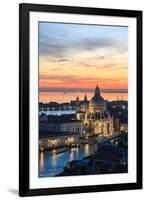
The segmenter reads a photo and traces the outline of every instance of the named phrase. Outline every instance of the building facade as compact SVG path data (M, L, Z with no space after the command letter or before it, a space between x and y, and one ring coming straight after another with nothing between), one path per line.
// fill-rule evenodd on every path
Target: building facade
M68 135L61 133L59 134L55 134L48 136L43 136L45 137L41 136L39 138L39 147L41 148L43 147L45 149L53 147L55 148L56 147L63 146L67 146L75 144L79 144L79 135L74 133L71 133Z
M82 122L78 120L71 120L67 121L64 120L57 122L44 121L42 121L39 123L39 127L40 133L48 133L49 136L49 133L66 133L68 135L73 133L77 134L82 135L83 131L83 122Z
M83 131L83 122L76 119L71 119L71 116L70 118L65 116L52 116L42 115L38 118L40 119L39 124L39 143L40 149L42 146L45 150L46 149L50 147L57 147L67 145L78 144Z
M86 95L83 102L80 106L80 110L77 113L77 119L83 121L84 129L84 133L87 134L88 132L89 136L91 134L99 135L108 136L112 135L114 130L113 127L113 119L110 115L107 109L106 105L106 101L101 97L100 92L98 85L97 86L95 89L95 93L94 95L88 103Z

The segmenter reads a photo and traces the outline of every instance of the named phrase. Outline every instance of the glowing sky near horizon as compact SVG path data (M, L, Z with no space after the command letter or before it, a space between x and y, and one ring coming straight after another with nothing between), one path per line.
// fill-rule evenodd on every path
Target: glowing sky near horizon
M40 92L56 91L60 89L77 89L84 88L91 89L95 88L97 81L101 89L108 89L112 90L117 89L128 89L128 27L107 26L91 25L70 24L52 23L46 23L40 22L39 25L39 88Z

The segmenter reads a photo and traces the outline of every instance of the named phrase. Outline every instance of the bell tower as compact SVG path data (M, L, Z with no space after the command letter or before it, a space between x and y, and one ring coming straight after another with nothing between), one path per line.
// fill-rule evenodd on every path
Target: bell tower
M98 86L98 85L97 83L95 90L95 96L100 96L100 90Z

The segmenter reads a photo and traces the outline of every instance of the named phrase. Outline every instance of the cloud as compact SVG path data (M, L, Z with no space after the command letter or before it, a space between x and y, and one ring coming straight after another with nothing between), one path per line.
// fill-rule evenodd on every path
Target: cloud
M57 62L65 62L70 60L68 59L64 59L66 58L62 59L58 59Z
M74 88L77 85L83 86L88 85L88 86L92 85L96 85L97 83L97 82L102 85L104 84L109 85L115 83L113 84L118 84L124 82L124 83L128 80L125 78L112 78L114 77L103 79L105 78L99 77L84 77L72 75L68 75L64 76L60 75L52 75L42 74L44 75L40 75L40 80L39 78L40 83L40 87L42 85L54 85L54 86L58 84L59 88L64 86L65 87L70 87L71 84Z
M82 40L79 45L80 48L81 46L81 49L85 49L89 51L91 50L100 49L98 48L108 47L106 48L110 47L114 47L115 46L114 41L107 39L99 38L101 39L97 38L91 38L93 39L89 38L85 38L87 39Z
M60 71L60 69L58 68L53 68L48 70L52 71Z
M39 78L41 81L41 79L56 80L66 81L67 80L74 80L74 81L79 79L81 77L70 75L63 76L61 75L54 75L40 74Z
M108 63L110 64L105 64L98 66L100 65L96 66L97 71L98 70L109 70L114 72L115 69L115 71L120 70L128 70L128 65L120 65L120 67L118 63L110 63L112 64Z
M107 49L113 50L117 53L125 53L123 52L127 51L127 44L124 44L121 42L120 41L107 38L103 39L105 38L80 38L80 40L76 40L54 36L55 37L47 35L49 36L42 35L44 36L40 36L39 41L39 51L40 55L45 56L59 58L58 60L59 62L63 62L67 61L67 59L63 57L67 57L67 55L72 53L72 54L84 51L90 52L91 51L103 49L105 48L107 52ZM103 56L99 56L99 59L104 59L105 57Z

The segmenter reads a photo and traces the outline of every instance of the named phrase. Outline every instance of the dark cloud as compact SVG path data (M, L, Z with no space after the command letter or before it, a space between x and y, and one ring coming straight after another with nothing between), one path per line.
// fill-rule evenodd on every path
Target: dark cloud
M77 80L80 78L78 76L66 75L67 76L57 75L52 75L42 74L38 77L41 79L55 80L59 80L64 81L69 80L71 81L74 80L72 81Z
M56 61L61 62L65 62L70 60L68 59L59 59Z
M60 62L67 61L67 60L63 58L66 57L68 53L73 53L79 51L93 51L97 49L104 48L110 48L115 49L117 52L121 53L125 53L123 52L127 51L127 45L122 44L119 42L115 40L106 39L92 38L94 39L89 38L85 38L78 40L71 40L59 38L51 36L40 36L39 41L39 51L40 55L58 57ZM104 59L104 56L102 56L98 58L100 59Z
M102 82L103 80L103 78L101 77L84 77L72 75L64 75L66 76L58 75L53 75L41 74L40 77L40 81L54 80L58 80L62 82L65 82L66 84L68 83L72 83L76 84L74 83L91 82L89 83L96 82ZM126 78L121 79L117 78L107 78L106 81L109 82L112 80L112 82L121 82L119 81L124 80L125 82Z
M96 82L100 80L102 78L93 78L85 77L85 78L80 76L68 75L63 76L61 75L48 75L42 74L44 75L40 75L40 81L54 80L58 81L58 80L62 82L63 83L67 84L72 83L76 84L76 83L91 82L89 83L93 82Z
M105 59L105 56L98 56L98 59L102 59L101 60Z
M119 68L119 64L115 63L111 63L109 64L104 64L100 66L96 66L96 69L101 69L106 70L106 69L111 71L116 70L123 70L121 69L125 70L123 69L128 69L128 65L124 65L122 66L121 64Z
M82 50L83 49L89 50L87 51L94 50L99 48L108 47L106 48L111 47L115 46L114 42L112 40L104 39L97 39L99 38L91 39L87 38L83 40L82 40L80 45L78 46L81 46Z
M51 62L52 63L56 63L61 62L59 63L65 62L69 62L70 61L71 63L72 60L68 58L61 58L57 59L56 57L54 58L48 56L48 57L45 58L45 60Z
M86 92L84 93L89 92L94 92L94 89L82 88L55 88L51 87L53 88L49 87L40 87L39 90L39 92ZM108 88L110 89L101 89L101 92L106 93L122 93L120 94L124 93L126 93L129 91L126 89L112 89Z
M60 71L60 69L58 68L53 68L48 70L52 71Z

